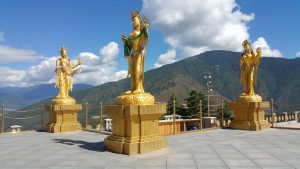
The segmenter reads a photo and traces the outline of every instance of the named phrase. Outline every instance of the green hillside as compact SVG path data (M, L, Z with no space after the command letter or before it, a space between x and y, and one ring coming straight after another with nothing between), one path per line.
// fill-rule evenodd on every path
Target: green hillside
M173 93L178 97L181 102L187 97L188 93L192 90L202 91L202 93L206 93L206 81L203 77L208 74L212 76L212 87L216 94L227 100L232 100L241 93L242 87L239 83L239 59L242 53L225 51L210 51L205 53L179 61L175 63L163 66L159 68L150 70L145 73L145 82L144 86L146 91L152 93L155 97L157 101L167 102L169 97ZM264 57L261 61L258 74L258 83L255 91L261 95L265 101L274 98L275 104L275 108L277 112L300 110L300 99L298 96L300 93L300 58L293 59L275 58L268 58ZM97 114L99 110L97 104L101 101L105 104L113 104L116 97L122 93L129 89L129 79L124 79L119 81L106 83L92 88L75 91L71 95L76 99L78 103L86 102L90 102L90 115ZM18 124L31 127L39 123L39 119L35 119L24 122L18 122ZM26 109L37 107L42 103L49 103L51 99L48 99L36 104L25 108ZM79 113L79 120L83 121L83 113ZM221 97L216 97L215 102L219 101ZM36 113L39 112L28 113L28 115Z

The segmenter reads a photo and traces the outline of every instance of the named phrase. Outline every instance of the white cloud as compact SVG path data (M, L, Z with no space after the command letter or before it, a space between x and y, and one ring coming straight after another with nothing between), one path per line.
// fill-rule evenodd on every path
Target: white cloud
M283 57L283 56L279 50L277 49L271 49L267 42L263 37L259 37L252 45L253 46L253 50L256 50L257 47L260 47L262 49L263 55L263 56L268 57Z
M88 84L97 85L112 81L118 80L126 77L128 71L122 70L117 70L117 65L116 58L119 52L118 43L112 42L100 49L100 53L99 56L95 54L88 52L81 52L78 57L81 58L84 63L82 70L79 74L75 75L74 80L75 83L84 83ZM50 58L45 58L42 62L36 65L32 66L26 70L19 70L8 67L0 67L0 79L1 77L0 87L11 86L17 86L21 87L30 86L43 83L55 83L55 79L56 79L54 71L57 57L48 57Z
M3 41L5 41L4 34L5 36L4 32L0 32L0 42Z
M296 53L296 57L300 57L300 51Z
M167 53L163 54L162 54L159 56L157 61L154 66L156 68L160 67L166 64L170 64L175 62L176 60L176 51L172 49L173 50L168 50Z
M99 56L89 52L83 52L79 54L79 58L83 59L84 65L82 69L82 72L76 76L75 81L77 83L83 83L97 85L105 83L110 81L114 81L122 79L126 77L127 73L128 72L124 70L118 71L117 68L117 64L116 59L119 53L119 48L117 43L115 42L110 42L109 44L100 49L100 51Z
M37 56L36 52L32 50L26 49L20 49L11 47L6 45L1 45L0 43L0 64L6 64L16 62L27 62L34 61L40 57L38 56Z
M104 64L112 64L112 65L116 64L115 61L116 58L119 52L118 44L115 42L111 42L106 46L104 46L104 47L100 49L100 61Z
M249 39L248 28L246 24L250 21L254 19L254 14L245 14L241 12L235 0L190 0L186 1L178 0L144 0L142 11L148 16L154 28L162 32L165 38L165 40L173 49L179 49L182 53L183 57L188 57L209 50L221 49L235 51L241 51L242 47L241 43L246 39Z
M45 58L40 64L32 66L26 70L21 70L15 69L8 67L0 67L0 73L1 71L0 78L1 78L0 87L8 87L6 86L15 87L23 87L30 86L42 83L51 83L55 82L55 77L54 73L55 65L55 61L58 57L51 57L49 58Z

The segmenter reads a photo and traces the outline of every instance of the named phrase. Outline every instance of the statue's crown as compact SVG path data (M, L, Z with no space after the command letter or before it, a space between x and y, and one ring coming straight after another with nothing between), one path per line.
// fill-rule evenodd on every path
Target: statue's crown
M61 54L63 51L67 51L67 47L66 49L63 45L60 50Z
M135 16L136 17L141 18L140 15L139 11L137 10L135 11L131 11L130 14L132 20Z
M245 40L242 44L243 46L250 45L250 42L247 40Z

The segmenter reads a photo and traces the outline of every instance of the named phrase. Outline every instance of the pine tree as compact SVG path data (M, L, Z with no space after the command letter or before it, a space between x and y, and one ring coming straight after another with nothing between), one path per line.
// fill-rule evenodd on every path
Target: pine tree
M205 106L207 103L207 101L204 95L204 93L203 95L200 91L198 92L193 90L189 93L189 97L186 99L185 100L188 108L187 111L186 115L189 116L191 116L199 113L199 103L201 99L202 101L202 108L203 113L207 111L207 107L206 109Z
M170 96L170 97L167 104L167 115L172 115L173 113L173 102L175 99L176 113L177 115L179 105L179 101L177 97L176 97L174 93Z

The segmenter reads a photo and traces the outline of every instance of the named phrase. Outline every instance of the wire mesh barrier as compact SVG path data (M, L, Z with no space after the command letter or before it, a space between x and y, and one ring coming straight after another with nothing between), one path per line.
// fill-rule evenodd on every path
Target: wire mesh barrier
M40 122L41 114L41 108L25 109L19 110L15 108L10 107L3 104L2 106L1 121L1 133L3 133L13 129L17 126L20 128L24 126L25 126L27 127L24 129L36 129L41 121ZM30 123L31 125L30 126L26 126L26 123L29 121L31 121Z
M279 103L274 104L274 103L273 99L270 99L270 113L267 113L265 116L265 120L266 120L270 123L271 127L276 127L281 123L291 122L300 123L300 119L299 114L300 111L296 111L296 110L292 112L280 112L275 110L275 108L280 109L283 107L292 107L296 108L299 107L300 109L300 106L296 105L288 105L280 104L279 106Z
M213 112L212 108L210 113L204 113L203 110L204 105L200 99L197 105L189 106L176 106L175 101L173 102L172 109L172 113L166 114L159 119L159 130L160 134L165 135L176 134L193 130L193 131L219 127L228 128L233 118L231 115L233 112L223 106L229 104L223 100L218 104L215 105L220 107ZM22 126L22 130L30 130L34 129L39 130L44 130L49 118L48 113L46 113L44 104L34 108L22 109L18 109L2 104L1 123L1 132L3 133L12 129L11 126L16 125ZM104 106L102 102L95 102L89 103L78 103L82 105L82 110L78 114L78 121L81 123L84 130L90 130L102 132L108 132L112 131L112 120L108 117L104 111ZM270 101L270 108L265 115L265 119L269 122L272 128L277 123L283 122L296 121L300 122L300 118L299 111L296 111L288 113L276 113L275 109L279 105L275 105L272 98ZM193 110L194 112L182 115L176 114L178 109ZM280 107L297 107L297 105L285 105L281 104Z

